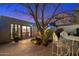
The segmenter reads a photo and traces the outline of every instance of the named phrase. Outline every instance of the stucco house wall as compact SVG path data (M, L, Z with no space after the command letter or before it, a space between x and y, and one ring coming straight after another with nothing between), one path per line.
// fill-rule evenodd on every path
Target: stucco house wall
M79 24L73 24L75 25L70 25L64 26L60 26L57 28L62 28L67 32L69 32L76 33L76 29L79 28Z
M9 28L11 28L11 24L16 24L24 26L29 26L29 22L28 22L21 20L16 19L4 16L0 16L0 43L3 43L13 41L10 39L11 35L11 31L10 33L11 29Z

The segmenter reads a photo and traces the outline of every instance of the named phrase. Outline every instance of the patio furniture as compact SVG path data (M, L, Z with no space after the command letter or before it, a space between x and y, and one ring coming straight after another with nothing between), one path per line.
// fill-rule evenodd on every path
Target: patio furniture
M68 33L64 31L63 30L60 34L60 36L68 36Z
M78 51L76 50L79 50L78 48L79 46L78 47L79 41L79 37L78 36L74 36L70 35L70 36L63 35L63 37L62 35L63 39L67 41L69 46L70 46L72 56L76 54L77 55L78 55Z
M59 39L60 36L60 33L65 30L62 28L60 28L55 31L55 32Z
M62 56L60 55L62 55L66 56L64 55L69 55L70 48L69 45L66 44L61 41L63 40L59 40L59 39L56 34L57 33L53 32L53 44L56 45L57 49L57 53L54 54ZM66 42L66 41L65 40L65 42ZM52 48L53 50L53 47ZM60 53L60 51L61 51L61 52Z
M75 36L70 36L72 35L68 36L64 36L64 37L66 40L70 40L79 42L79 37Z
M38 45L40 45L42 42L41 38L37 37L36 37L30 41L33 42L31 43Z

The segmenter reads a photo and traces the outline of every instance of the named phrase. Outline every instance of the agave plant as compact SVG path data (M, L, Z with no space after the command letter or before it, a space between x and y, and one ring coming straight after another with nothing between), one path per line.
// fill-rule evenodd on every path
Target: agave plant
M46 46L51 42L52 42L52 30L47 28L44 28L43 31L42 35L40 32L40 36L42 40L42 44Z

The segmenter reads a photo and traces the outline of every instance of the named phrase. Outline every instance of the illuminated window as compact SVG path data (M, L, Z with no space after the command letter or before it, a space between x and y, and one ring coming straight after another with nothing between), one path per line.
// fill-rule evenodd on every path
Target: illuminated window
M30 38L31 34L30 35L31 31L30 33L30 28L31 27L27 26L27 32Z
M15 24L15 34L17 32L18 28L17 29L17 24Z
M11 39L13 39L13 29L14 25L12 23L11 25Z
M18 26L19 25L15 24L15 37L18 37Z
M26 26L22 26L22 37L25 38L26 36Z
M21 37L21 27L22 26L18 25L18 36Z

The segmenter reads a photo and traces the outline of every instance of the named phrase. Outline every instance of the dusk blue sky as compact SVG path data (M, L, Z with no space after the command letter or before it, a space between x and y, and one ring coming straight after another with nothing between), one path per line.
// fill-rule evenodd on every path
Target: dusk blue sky
M25 14L28 12L27 8L26 8L22 5L18 3L12 4L1 4L0 2L0 15L2 16L6 16L19 19L22 20L29 21L30 22L34 22L32 17L28 15ZM79 8L79 4L75 3L76 4L70 3L66 3L64 4L63 2L57 11L58 12L65 11L63 10L70 12L69 10L73 10L74 9ZM50 17L50 16L53 12L53 11L55 8L56 7L52 5L54 4L48 4L45 10L45 17ZM39 8L39 16L41 16L41 12ZM33 5L32 7L34 8ZM40 5L40 7L41 7L41 6Z

